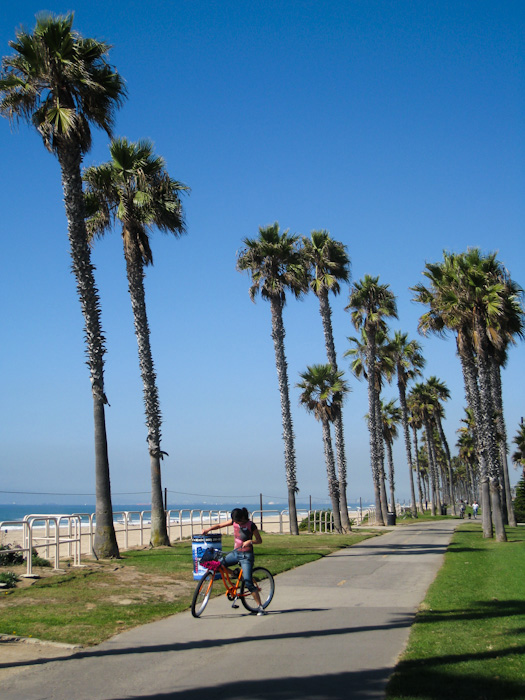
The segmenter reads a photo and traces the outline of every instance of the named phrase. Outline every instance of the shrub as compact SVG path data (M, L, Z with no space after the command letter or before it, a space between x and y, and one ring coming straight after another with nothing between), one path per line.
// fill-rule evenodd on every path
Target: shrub
M327 521L330 530L330 526L332 513L331 509L322 511L310 512L308 517L303 519L299 525L299 531L306 531L308 528L308 521L310 521L310 530L313 530L314 519L318 528L320 519L323 529Z
M16 565L23 564L24 560L24 556L23 553L18 545L9 545L11 544L4 545L0 544L0 551L7 552L6 554L0 554L0 566L11 566Z
M50 567L52 566L50 561L39 556L34 548L32 551L32 565L34 566L45 567Z
M20 580L18 576L13 572L11 571L7 571L3 572L0 572L0 583L3 584L3 588L16 588L16 583Z
M7 552L4 554L0 554L0 566L11 566L22 565L25 561L25 556L19 545L0 545L0 551ZM39 556L36 549L32 548L32 565L43 567L50 567L51 563L47 560Z

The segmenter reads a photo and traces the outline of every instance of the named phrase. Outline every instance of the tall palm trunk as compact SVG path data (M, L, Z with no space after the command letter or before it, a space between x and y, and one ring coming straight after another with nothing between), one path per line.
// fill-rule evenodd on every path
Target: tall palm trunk
M471 465L467 463L467 475L466 486L471 496L471 501L479 498L477 484L475 478L474 471Z
M390 497L392 512L396 513L395 512L395 494L394 471L394 463L393 458L392 447L391 443L386 439L385 442L387 452L389 472L389 483Z
M348 513L347 496L347 468L343 425L342 412L342 407L336 415L334 422L334 426L337 460L339 483L339 503L341 523L344 531L351 531L351 526ZM338 370L331 318L331 309L328 297L328 290L324 290L318 295L327 355L328 360L334 370Z
M405 444L405 449L407 457L407 461L409 472L409 480L411 495L411 512L413 517L417 517L417 509L413 475L413 464L411 450L409 428L408 410L406 400L406 394L405 385L403 381L399 379L400 375L400 372L398 368L398 390L402 415L402 420Z
M484 538L493 538L489 480L486 451L482 448L480 432L482 431L482 412L478 387L478 374L474 360L472 347L467 338L463 338L459 353L464 379L466 397L474 418L473 432L479 466L479 482L481 497L481 509L483 534Z
M285 332L282 317L283 304L279 296L272 296L271 301L272 331L281 404L286 477L288 492L288 501L290 521L290 532L294 535L299 535L295 495L297 491L296 466L296 459L294 441L293 424L291 414L289 394L289 385L284 343Z
M334 420L334 429L337 460L339 487L339 504L341 521L342 527L345 532L351 531L351 524L348 512L347 491L347 471L345 445L342 415L340 410Z
M377 448L379 464L380 482L380 493L383 519L386 523L389 510L388 505L388 499L386 489L386 478L384 465L385 459L385 455L382 425L382 415L381 408L380 391L378 386L376 386L375 393L376 419L376 424L377 428L376 437ZM395 511L395 503L392 506Z
M413 434L414 450L416 462L417 487L418 491L419 503L419 509L422 514L423 512L423 493L421 481L420 465L419 458L419 453L417 433L417 429L415 425L412 426Z
M100 307L85 225L81 171L81 161L80 148L62 146L57 153L60 165L73 271L75 276L85 324L86 342L94 408L95 476L96 500L96 523L94 543L94 554L100 558L119 557L119 551L114 530L105 417L104 368L103 357L105 350L100 321Z
M376 354L375 333L375 329L371 328L367 330L367 356L368 378L368 396L369 410L368 414L371 466L375 500L376 516L376 520L379 525L384 526L385 524L381 499L379 457L377 449L377 431L376 392L376 364L375 360Z
M335 530L339 533L342 531L341 524L339 496L339 486L335 469L335 462L330 431L329 423L327 419L322 419L322 424L323 440L328 483L334 521Z
M486 451L489 468L489 480L492 514L497 542L507 541L503 520L500 495L499 468L497 453L497 443L493 419L494 413L491 390L490 377L490 370L488 364L488 355L485 338L484 329L476 313L474 319L474 326L481 347L476 355L478 371L482 426L481 437L482 449Z
M439 515L441 513L442 499L441 495L442 489L441 469L439 463L436 444L433 430L431 436L432 461L433 467L433 476L435 483L435 487L436 507ZM430 421L430 426L432 426L432 421Z
M141 254L137 246L133 245L126 249L125 255L128 284L134 319L135 332L137 339L140 370L143 385L146 419L146 423L148 431L147 439L150 458L151 480L151 529L150 542L152 546L170 546L169 537L167 532L166 515L163 501L160 462L163 456L160 445L161 437L161 417L158 393L150 340L150 331L147 316L144 285L144 272Z
M437 495L436 480L436 470L431 432L432 431L429 418L425 418L425 434L428 457L431 493L431 515L436 516Z
M500 504L502 515L504 525L508 525L507 496L505 487L504 472L503 466L505 461L501 459L501 435L498 434L499 424L498 418L497 403L495 399L496 389L494 385L494 370L493 351L487 342L486 347L487 352L486 359L487 376L488 386L490 394L490 401L492 408L492 425L494 433L494 451L493 453L494 465L497 470L499 487L498 491L500 498Z
M502 395L501 375L500 364L492 357L492 375L493 399L497 417L497 423L499 435L499 446L500 460L503 471L503 482L505 490L508 524L513 527L517 526L512 500L507 454L507 432L504 417Z
M444 431L440 415L437 412L435 416L435 421L441 442L444 448L446 457L447 474L448 496L449 503L452 504L454 516L456 513L455 500L453 491L451 457L449 446Z

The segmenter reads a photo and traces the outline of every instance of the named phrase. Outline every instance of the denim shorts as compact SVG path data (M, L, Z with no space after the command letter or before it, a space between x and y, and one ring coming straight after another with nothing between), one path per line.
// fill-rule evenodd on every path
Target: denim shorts
M229 567L239 563L242 569L246 587L250 591L256 590L252 580L252 575L254 560L254 552L242 552L238 550L233 550L225 555L222 563Z

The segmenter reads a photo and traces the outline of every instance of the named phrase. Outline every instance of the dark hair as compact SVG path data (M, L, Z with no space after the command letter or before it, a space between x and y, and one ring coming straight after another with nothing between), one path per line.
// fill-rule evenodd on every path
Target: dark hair
M246 508L234 508L231 512L231 519L235 522L243 522L249 519L249 514Z

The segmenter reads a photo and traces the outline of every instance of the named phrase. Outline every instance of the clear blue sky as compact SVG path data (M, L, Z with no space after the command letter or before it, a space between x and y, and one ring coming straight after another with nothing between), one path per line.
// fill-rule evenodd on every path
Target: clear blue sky
M517 283L524 285L525 100L524 69L525 5L520 1L494 1L198 2L94 0L43 5L29 0L2 6L0 42L4 56L17 26L32 29L37 11L75 12L75 28L84 35L105 39L114 46L110 58L127 82L130 97L117 116L115 135L153 140L171 175L193 189L185 201L188 235L179 240L155 233L152 243L155 265L147 271L146 293L163 417L164 480L172 501L205 500L173 494L204 494L239 499L262 492L267 500L286 496L280 410L268 303L248 300L249 278L234 269L243 237L256 237L259 226L275 222L301 235L322 227L348 246L355 281L370 273L389 285L398 298L399 321L391 325L417 337L417 321L423 309L411 302L409 287L420 281L425 262L441 260L443 249L460 252L470 245L497 252ZM93 494L94 490L92 403L84 353L83 324L70 263L58 163L25 125L12 133L6 119L0 122L3 273L0 282L3 337L1 348L2 390L1 488L14 491ZM141 383L119 231L97 244L94 253L108 351L106 357L107 422L114 503L131 501L123 494L144 492L136 500L146 502L150 486ZM292 387L308 364L325 361L324 343L316 299L290 300L285 310L286 348ZM328 498L320 426L298 404L298 390L291 388L300 500ZM366 387L348 375L353 390L344 409L351 500L372 498L368 451ZM462 378L453 340L421 339L427 361L425 376L436 375L448 384L453 397L446 407L448 440L454 446L464 403ZM523 414L524 357L522 344L512 349L503 377L507 427L511 439ZM345 309L348 293L333 299L334 328L341 369L350 369L342 356L354 331ZM402 444L396 448L397 492L401 500L409 495ZM85 165L108 160L107 135L98 131ZM0 493L0 503L21 498ZM395 386L386 388L385 397L395 396Z

